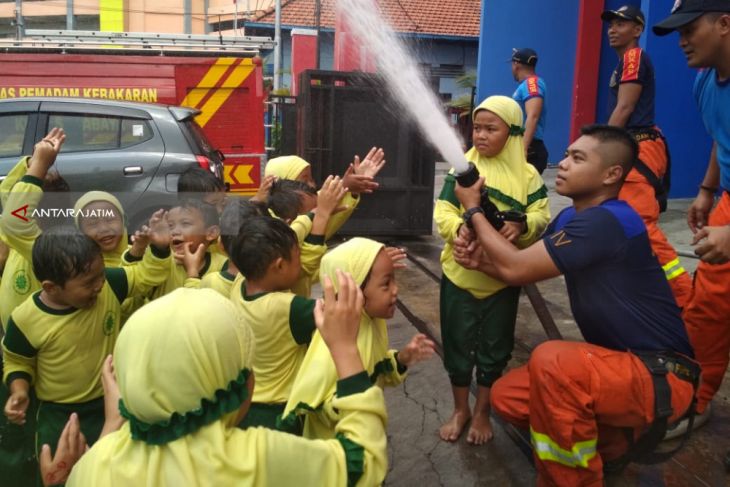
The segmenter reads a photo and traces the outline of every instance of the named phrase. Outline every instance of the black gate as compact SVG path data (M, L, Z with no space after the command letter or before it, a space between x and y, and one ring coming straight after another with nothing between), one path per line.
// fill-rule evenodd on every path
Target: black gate
M373 194L364 196L356 211L339 233L345 235L391 235L395 236L431 234L436 153L422 138L411 121L390 97L379 78L372 75L325 71L307 71L301 74L301 92L297 100L298 126L297 142L298 154L312 164L314 178L321 183L330 173L342 175L356 153L362 158L372 146L384 147L387 163L377 178L381 187Z

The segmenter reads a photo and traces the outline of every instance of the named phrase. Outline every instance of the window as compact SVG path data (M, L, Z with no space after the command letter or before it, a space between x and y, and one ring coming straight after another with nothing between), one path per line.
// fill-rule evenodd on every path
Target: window
M23 147L23 143L28 122L28 114L4 114L0 116L0 157L18 157L22 155Z
M48 127L56 127L63 128L66 133L66 141L63 148L64 152L93 151L118 149L132 146L151 139L153 135L150 125L146 120L124 119L119 117L90 115L64 114L50 114Z

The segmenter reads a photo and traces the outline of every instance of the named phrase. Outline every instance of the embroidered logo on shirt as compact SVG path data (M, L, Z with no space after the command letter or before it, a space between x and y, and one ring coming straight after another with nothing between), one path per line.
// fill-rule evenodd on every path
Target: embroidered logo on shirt
M23 295L28 293L30 289L30 283L27 275L26 274L25 270L21 269L16 271L13 277L13 287L14 291L18 294Z
M621 78L622 82L638 80L641 54L641 48L633 48L626 52L623 59L623 70Z
M116 321L116 317L113 311L108 311L105 315L103 323L103 331L104 335L109 336L114 332Z
M554 247L558 247L572 243L572 240L569 240L566 235L564 230L560 230L560 231L554 234L549 237L554 243Z

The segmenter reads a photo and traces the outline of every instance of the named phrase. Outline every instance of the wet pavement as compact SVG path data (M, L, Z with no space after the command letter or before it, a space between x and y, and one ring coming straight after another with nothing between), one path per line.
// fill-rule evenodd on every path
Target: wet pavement
M389 418L388 432L390 468L385 485L422 486L467 486L476 485L511 486L535 485L535 474L525 442L514 430L494 420L495 438L485 446L475 447L468 444L464 435L455 443L442 442L438 436L438 427L451 415L452 401L450 387L440 356L413 367L404 385L386 390ZM708 424L695 432L681 451L665 464L650 466L631 465L620 475L607 478L607 486L730 486L730 475L726 475L722 462L726 451L730 450L730 407L728 400L730 381L726 380L713 405L713 414ZM389 324L390 338L394 349L403 346L415 332L426 330L440 343L438 307L440 267L438 259L442 243L438 235L391 241L409 249L408 268L398 271L397 279L400 290L398 311ZM531 349L548 338L528 298L522 293L516 329L516 343L510 368L526 363ZM570 312L563 279L559 277L540 283L538 287L555 322L564 338L574 340L581 339ZM673 200L661 219L661 225L670 240L680 251L691 252L691 236L684 219L684 212L689 200ZM570 201L559 197L550 189L553 216ZM548 169L543 175L550 188L554 179L555 170ZM697 264L695 259L681 258L686 269L693 270ZM436 192L440 191L444 172L441 166L436 179Z

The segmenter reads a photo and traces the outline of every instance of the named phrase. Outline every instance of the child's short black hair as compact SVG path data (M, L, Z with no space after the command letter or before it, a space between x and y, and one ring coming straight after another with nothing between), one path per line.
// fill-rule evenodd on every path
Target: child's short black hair
M287 220L293 220L298 216L302 207L301 194L317 195L316 189L301 181L280 179L272 184L268 199L268 206L278 217Z
M101 249L97 243L74 227L67 226L53 228L43 233L36 239L32 251L32 263L35 276L41 282L47 280L63 288L67 281L88 271L95 260L101 257Z
M196 198L181 198L175 208L192 209L198 210L202 214L206 228L213 226L219 225L219 216L216 207L201 200Z
M42 188L44 195L37 207L40 216L35 219L39 227L44 231L54 227L74 224L70 217L64 216L59 216L47 217L43 216L47 210L74 207L71 201L70 188L67 182L53 167L47 174L44 179Z
M228 201L220 217L220 236L221 244L226 253L230 255L232 251L232 246L235 239L238 236L241 225L250 218L258 216L267 216L268 212L263 202L247 200L239 197L235 197Z
M243 222L233 243L229 256L244 277L248 279L255 280L264 277L270 264L280 257L286 260L290 260L292 256L292 249L298 245L297 237L293 230L285 223L279 219L268 216L258 216Z
M617 150L611 150L611 160L606 160L604 156L604 163L617 164L622 166L625 178L633 167L635 162L638 158L639 150L638 144L632 135L626 130L620 127L602 124L585 125L581 129L581 134L587 136L594 138L602 143L615 145Z
M197 166L193 166L181 174L178 181L178 185L177 189L178 193L200 193L201 195L207 193L212 193L226 190L225 184L211 172Z

